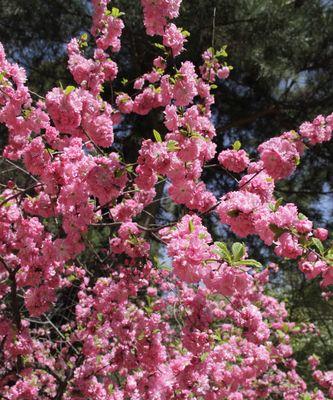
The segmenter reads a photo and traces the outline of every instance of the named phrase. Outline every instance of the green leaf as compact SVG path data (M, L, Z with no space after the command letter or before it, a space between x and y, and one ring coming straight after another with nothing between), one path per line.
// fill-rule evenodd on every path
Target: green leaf
M166 49L164 45L156 42L155 44L154 42L154 45L155 47L164 51L166 51Z
M325 251L324 247L321 241L317 238L312 238L312 244L314 245L321 255L323 255Z
M326 256L326 259L329 260L329 263L333 262L333 247L329 248L331 249L328 249Z
M277 330L276 332L279 339L279 340L283 341L281 340L284 340L285 336L285 333L281 330Z
M269 207L272 212L276 212L282 204L284 200L282 197L278 199L274 204L272 203L269 204Z
M190 218L189 223L189 230L192 234L194 232L195 228L195 227L192 220Z
M108 386L108 391L111 396L114 392L114 387L112 383L111 382Z
M110 10L106 10L105 13L106 16L110 15L115 18L119 18L121 16L125 14L118 9L119 8L113 7L112 8L111 12Z
M200 133L193 131L190 133L190 137L193 138L200 138L202 139L203 137L204 136L200 135Z
M139 244L139 240L134 234L130 234L128 241L130 244L135 245L135 246Z
M0 74L0 82L2 82L7 73L6 71L2 71Z
M69 282L74 282L77 278L74 274L70 274L72 275L69 275L67 279L68 279Z
M2 203L2 207L7 208L11 207L14 203L15 202L11 202L9 201L7 202L3 204Z
M216 52L215 56L218 58L221 57L227 57L228 55L226 51L227 46L225 45L226 46L222 46L220 50Z
M262 264L259 262L253 259L248 259L246 260L242 260L234 263L233 265L238 266L243 266L241 265L250 266L258 267L258 268L262 267Z
M223 343L223 340L221 331L219 328L214 331L213 339L220 343Z
M119 178L123 176L126 172L125 173L126 169L116 169L114 173L115 178Z
M178 151L180 149L179 144L177 141L173 140L169 140L167 143L167 150L171 152L174 151Z
M232 263L232 259L231 254L227 247L227 245L223 242L215 242L215 245L218 247L215 252L224 260L228 262L230 264Z
M269 224L269 229L274 233L275 237L275 239L278 239L279 237L280 236L287 231L286 229L278 227L277 225L273 224Z
M238 216L240 212L239 210L232 210L228 212L227 215L233 218Z
M22 114L24 118L24 119L28 119L30 116L32 112L32 109L24 109L22 110Z
M104 227L102 233L103 231L103 235L106 235L104 236L109 237L111 234L111 230L109 226L105 226L107 227Z
M298 219L301 220L307 220L307 218L304 214L300 213L298 213Z
M66 95L70 95L69 94L76 89L75 86L67 86L64 91L65 96Z
M153 132L155 139L157 142L162 142L162 138L160 134L157 130L154 129Z
M147 306L146 307L145 305L144 310L148 315L151 315L153 313L153 309L151 307Z
M301 399L304 400L311 400L312 398L312 396L308 393L304 393L306 394L303 394Z
M282 204L284 200L282 197L280 198L275 202L275 207L277 212L278 209Z
M186 38L190 36L190 32L186 31L188 30L183 30L181 27L181 32L184 37Z
M237 151L241 149L241 142L238 140L234 142L232 147L234 148L232 149Z
M232 246L233 261L238 261L242 259L243 256L244 258L245 252L245 245L241 243L237 242L232 245Z

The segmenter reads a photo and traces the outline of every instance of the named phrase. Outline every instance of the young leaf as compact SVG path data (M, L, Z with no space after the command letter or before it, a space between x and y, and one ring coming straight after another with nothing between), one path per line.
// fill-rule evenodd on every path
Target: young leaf
M325 250L323 245L321 241L317 238L312 238L312 243L316 248L321 255L324 254Z
M173 140L169 140L167 143L167 150L171 152L174 151L176 151L180 149L179 144L177 141Z
M298 219L301 220L307 220L307 218L304 214L300 213L298 213Z
M218 248L217 250L216 248L216 253L224 260L228 262L230 265L232 262L232 258L230 252L227 247L227 245L223 242L215 242L215 244Z
M189 230L192 234L194 232L195 228L195 227L192 220L190 218L189 223Z
M240 213L240 211L238 210L232 210L228 212L227 215L233 218L238 216Z
M280 235L281 236L285 231L286 233L286 229L278 227L277 225L271 223L270 225L269 223L269 229L274 233L275 237L275 239L278 239Z
M118 9L119 8L113 7L112 8L111 15L113 16L111 17L118 18L123 15L125 14Z
M304 400L311 400L312 398L312 396L308 393L304 393L306 394L303 394L301 399Z
M277 211L278 209L282 204L284 200L282 197L278 199L275 203L275 210Z
M238 266L242 266L246 265L247 266L251 266L258 267L258 268L262 267L262 264L259 262L253 259L248 259L246 260L242 260L234 263L233 265Z
M245 252L245 248L244 244L237 242L233 244L232 247L233 260L237 262L238 261L242 259L243 256L244 258Z
M0 71L0 81L1 83L6 75L6 71L2 71L1 73Z
M111 396L114 392L114 387L112 383L111 382L108 386L108 392Z
M69 95L71 92L75 90L75 87L73 86L67 86L64 91L65 96L66 95Z
M237 151L241 149L241 142L238 140L234 142L232 147L234 148L232 149Z
M162 142L162 138L160 134L157 130L154 129L153 132L155 139L157 142Z
M190 36L190 32L189 32L186 30L181 29L181 31L182 35L186 38Z
M165 46L159 43L154 43L154 45L155 47L164 51L166 51L166 50Z

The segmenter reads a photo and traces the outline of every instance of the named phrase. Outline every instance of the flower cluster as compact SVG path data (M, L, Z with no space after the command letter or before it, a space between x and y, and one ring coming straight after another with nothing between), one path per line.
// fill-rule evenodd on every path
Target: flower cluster
M298 371L292 348L293 335L317 334L313 325L290 323L285 306L265 292L273 265L265 268L255 260L249 259L245 244L215 242L205 223L205 217L216 211L221 221L240 237L256 234L281 257L295 260L307 279L321 278L321 286L333 285L332 249L324 249L329 231L317 227L293 205L274 198L275 181L288 177L296 168L306 146L329 141L332 135L332 116L319 116L311 123L303 123L298 132L290 131L263 143L258 147L259 159L251 162L247 153L235 142L233 149L224 150L217 156L211 107L214 103L214 82L228 77L231 69L222 59L226 54L225 47L218 51L209 48L203 55L203 64L198 68L190 61L169 63L168 57L174 58L182 52L188 33L169 22L178 16L181 0L141 0L147 34L162 36L165 57L155 57L151 70L134 81L135 94L120 92L111 102L103 98L103 85L112 85L119 69L109 54L119 51L124 24L117 8L110 8L107 0L93 0L94 13L91 33L95 48L88 52L88 33L68 44L68 67L77 86L55 87L47 93L44 100L34 101L28 89L24 70L8 61L0 43L0 123L7 127L9 140L2 157L30 180L32 186L21 188L11 179L0 195L0 391L4 398L12 400L82 399L115 400L219 399L246 400L278 398L323 400L333 397L332 371L320 371L316 357L309 361L318 388L310 391ZM129 114L144 116L154 110L160 113L163 133L151 128L153 136L142 141L135 163L127 163L113 130ZM203 182L202 174L207 162L215 157L226 170L240 174L238 189L227 193L219 201ZM162 226L153 207L161 202L156 194L166 196L179 215L179 219Z
M238 150L232 149L234 150L225 150L220 153L218 157L218 160L221 165L230 171L237 173L243 172L244 170L248 165L250 161L247 154L244 150Z

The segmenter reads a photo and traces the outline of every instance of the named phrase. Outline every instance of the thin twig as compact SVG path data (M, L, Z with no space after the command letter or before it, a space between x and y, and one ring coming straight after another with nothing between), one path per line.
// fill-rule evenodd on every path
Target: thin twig
M216 7L214 7L213 13L213 17L212 34L212 46L214 49L215 44L215 40L216 24Z
M82 128L82 129L84 133L94 146L97 151L103 156L105 156L105 153L103 151L94 141L86 130Z
M43 184L39 183L36 184L26 189L19 189L18 188L19 192L12 195L3 200L0 204L0 208L10 201L11 200L16 198L22 195L23 195L33 189L40 186L43 186Z
M35 92L31 90L29 90L29 94L30 93L36 96L41 99L45 100L45 97L42 96Z
M23 168L17 165L11 161L6 158L2 156L0 156L0 158L1 158L8 163L25 174L27 175L37 183L40 183L35 177Z

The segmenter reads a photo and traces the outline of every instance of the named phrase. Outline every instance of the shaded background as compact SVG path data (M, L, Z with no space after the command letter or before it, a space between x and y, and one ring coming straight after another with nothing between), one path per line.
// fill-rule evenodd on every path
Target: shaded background
M213 44L217 47L228 45L228 64L235 66L229 79L217 86L214 119L218 133L217 142L219 151L239 139L253 157L256 146L264 140L290 129L296 129L304 120L310 120L318 114L330 114L333 109L333 0L183 0L181 14L176 23L191 32L186 52L177 61L187 58L200 65L200 53ZM0 0L0 38L10 59L27 68L30 89L43 95L60 82L65 86L73 82L66 68L66 44L71 38L90 30L91 3L87 0ZM320 336L295 339L295 348L300 370L304 368L306 357L314 352L321 356L324 367L333 369L333 304L322 301L318 281L308 283L293 263L283 262L279 273L272 277L271 291L286 302L292 320L315 322L321 330ZM318 226L328 226L332 233L333 193L333 143L313 147L302 159L300 167L290 179L278 184L276 195L297 204L301 212L309 216ZM125 26L122 51L114 57L120 66L119 78L125 77L130 80L150 70L152 59L157 55L153 43L159 39L147 37L142 22L142 11L138 0L118 0L111 3L125 13ZM128 162L135 160L140 141L150 136L153 128L163 131L161 116L157 111L146 117L132 116L124 121L117 131L116 144ZM203 180L218 197L234 186L235 182L221 171L206 169ZM167 200L156 204L152 211L161 223L176 218L183 210ZM0 161L0 184L4 185L9 177L22 187L27 186L29 177L19 175L6 163ZM250 246L251 255L263 261L276 259L269 249L263 249L259 239L251 238L247 242ZM232 241L233 236L212 216L207 222L214 237ZM7 136L5 128L0 127L0 148L4 146ZM111 88L106 87L104 95L109 102L112 98ZM103 237L95 238L96 248L103 245ZM119 83L112 90L124 90L123 86Z

